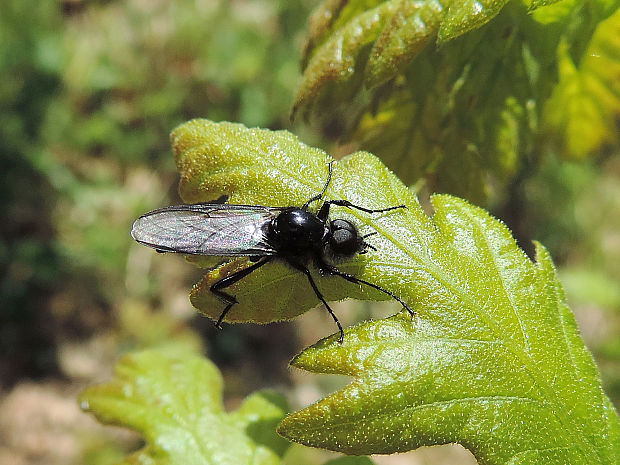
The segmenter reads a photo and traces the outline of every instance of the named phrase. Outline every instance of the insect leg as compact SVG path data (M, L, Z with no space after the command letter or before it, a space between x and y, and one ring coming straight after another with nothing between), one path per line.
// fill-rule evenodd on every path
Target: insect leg
M342 206L353 209L356 209L368 213L380 213L402 208L408 208L404 204L396 206L389 207L381 209L367 209L367 208L355 205L350 202L346 200L328 200L323 203L316 216L322 221L326 221L329 214L330 209L331 205Z
M329 162L328 167L329 171L327 180L321 192L318 194L310 198L301 208L302 210L306 211L310 203L320 200L323 196L326 191L329 184L331 180L333 167L332 169L332 166L334 162L333 160Z
M305 274L316 295L319 299L324 305L332 317L338 328L340 333L340 336L338 342L342 344L344 336L344 332L341 324L333 311L319 290L308 268L301 264L293 262L289 262L292 266Z
M358 284L363 284L378 290L391 297L402 305L404 309L408 311L412 318L415 316L415 312L399 297L390 291L368 281L359 278L350 274L346 273L327 263L321 262L319 265L321 271L330 274L339 276L353 283Z
M210 287L210 291L228 304L227 305L219 317L215 325L217 328L221 329L221 324L226 315L234 304L238 303L236 297L221 290L232 285L250 274L254 271L270 261L273 257L268 256L261 259L261 260L246 268L238 271L217 281Z
M407 209L407 206L403 204L380 209L369 209L353 204L346 200L328 200L324 202L327 204L339 206L343 206L348 208L355 209L368 213L381 213L393 210L402 208ZM328 212L328 207L322 206L321 211L325 207Z

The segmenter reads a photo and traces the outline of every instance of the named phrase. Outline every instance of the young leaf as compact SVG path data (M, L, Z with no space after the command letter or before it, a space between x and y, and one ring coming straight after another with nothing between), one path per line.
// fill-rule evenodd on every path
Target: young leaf
M393 77L432 41L442 44L462 35L487 23L500 12L509 0L457 0L446 5L432 0L417 1L413 0L359 1L347 2L328 0L317 8L309 24L308 37L304 51L304 75L293 111L303 107L311 107L319 94L326 91L335 97L353 84L358 85L364 82L370 87L375 87ZM530 10L546 6L540 3L531 3ZM361 75L361 79L355 79L355 75Z
M539 245L535 264L517 247L507 228L482 210L447 195L433 197L434 218L426 216L413 194L372 155L360 151L334 164L334 176L325 197L342 198L371 208L406 203L408 210L376 217L341 208L332 213L352 219L364 232L377 231L372 241L377 250L338 265L401 296L418 311L414 321L405 312L388 320L370 323L346 332L344 344L339 346L336 334L300 355L293 364L309 370L352 375L357 380L346 389L284 420L280 431L289 438L307 444L355 454L400 452L424 445L458 442L471 450L482 463L620 463L620 428L617 415L602 390L598 370L579 336L548 253ZM327 158L323 152L305 146L289 133L245 128L239 125L195 119L176 129L172 136L177 163L182 174L180 193L186 201L201 201L228 194L232 203L266 203L270 205L300 205L319 190L325 182ZM241 301L231 318L263 321L298 314L317 303L304 277L275 262L261 269L230 289ZM328 299L363 296L361 289L331 277L318 281ZM206 300L204 311L217 313L221 308L207 291L218 270L207 276L194 295Z
M300 206L323 188L327 179L329 158L323 151L306 146L288 132L246 128L238 124L193 120L177 128L172 135L175 157L181 176L179 192L185 202L194 203L229 195L229 203L275 206ZM228 314L225 321L234 322L250 321L261 323L292 318L319 304L305 275L281 262L274 260L225 290L237 298L238 302ZM415 202L406 189L375 157L366 153L359 153L333 164L333 176L325 195L329 199L344 199L368 208L379 208L399 205L406 196ZM368 242L378 250L337 264L339 268L388 289L397 289L399 284L390 271L401 266L393 255L397 253L386 234L388 224L407 213L403 210L373 215L341 207L333 207L330 216L351 219L363 234L375 233ZM247 258L226 262L208 273L192 290L191 299L194 306L213 319L217 319L225 306L210 290L211 285L219 279L249 265ZM311 269L321 291L328 300L339 300L347 297L385 299L386 295L368 288L352 284L337 276L320 277L316 269ZM311 208L318 209L317 201Z
M559 71L560 81L546 105L546 114L548 126L558 137L566 154L578 157L584 157L597 152L605 145L618 145L619 141L617 122L620 115L620 87L618 83L618 74L620 67L620 42L617 37L620 26L620 8L612 16L599 25L579 65L575 63L565 42L558 52L560 61Z
M484 201L491 177L507 185L525 160L532 160L543 151L547 140L558 139L569 154L580 156L594 154L604 143L619 144L613 121L618 115L618 92L612 83L618 59L613 39L617 21L607 19L618 7L617 0L584 3L578 0L546 1L456 1L445 7L434 1L394 1L381 2L327 2L319 11L327 15L329 21L317 21L309 33L307 64L294 108L305 115L314 114L326 127L337 118L341 138L355 143L382 158L409 185L423 177L432 184L429 190L454 193L477 201ZM539 137L545 116L549 117L548 137L541 141Z
M274 429L287 410L286 403L280 395L269 392L257 392L248 397L237 411L227 414L222 407L222 379L216 367L206 359L189 353L182 357L171 357L167 350L150 350L125 356L116 366L116 377L108 383L87 389L81 396L81 403L84 409L91 412L103 423L129 427L145 435L146 446L122 463L175 464L247 465L252 464L277 465L288 446L288 442L276 435Z
M415 203L409 202L408 218L396 219L400 227L398 235L390 235L400 253L398 279L411 302L415 302L418 314L414 322L405 312L385 320L365 323L347 331L343 345L336 343L336 334L303 351L291 364L313 372L348 375L356 378L348 387L286 418L278 429L282 435L299 443L354 454L390 453L410 450L421 446L457 442L471 451L480 464L620 464L620 423L616 412L602 389L599 373L577 330L576 323L566 304L549 253L537 243L536 263L529 260L517 246L506 227L484 211L452 196L433 196L434 215L432 221L423 215Z

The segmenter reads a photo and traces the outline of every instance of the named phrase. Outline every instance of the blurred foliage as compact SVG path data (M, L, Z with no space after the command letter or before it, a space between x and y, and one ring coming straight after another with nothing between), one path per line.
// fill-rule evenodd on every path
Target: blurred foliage
M548 245L554 256L563 265L560 269L560 275L570 305L576 313L580 328L599 362L605 389L616 405L620 405L620 272L620 158L617 154L597 163L592 161L570 162L554 157L545 158L539 170L523 182L523 201L521 219L517 226L522 237L533 237Z
M556 139L556 143L564 153L575 158L582 158L595 155L607 147L618 147L620 140L617 122L620 112L620 85L618 81L620 66L620 4L618 10L598 25L583 55L576 59L567 40L561 43L557 53L559 81L546 105L545 123L548 125L547 132L549 136Z
M168 136L171 128L190 117L207 115L275 128L285 125L297 74L297 40L308 14L308 5L269 1L242 3L223 1L81 1L45 2L6 0L0 12L0 105L0 153L5 163L2 175L2 202L8 222L2 228L1 258L4 278L0 298L3 303L0 357L4 383L10 383L9 371L21 368L32 376L54 369L54 339L68 329L75 338L110 324L106 314L120 304L128 289L133 296L159 298L158 286L139 274L148 273L149 262L138 252L127 262L131 244L128 233L132 219L145 210L166 203L165 197L173 195L175 177ZM14 364L14 359L33 359Z
M0 229L0 378L3 389L9 389L25 378L69 378L77 382L99 378L109 371L119 352L174 343L195 349L202 346L198 331L212 336L215 332L206 322L188 322L194 315L187 299L193 269L181 260L159 261L129 239L130 224L142 211L176 201L176 176L169 143L170 129L193 116L238 120L250 125L278 128L288 123L288 111L298 74L298 49L311 2L201 0L157 1L5 0L0 11L0 159L3 163L0 190L3 223ZM245 338L250 329L233 330L215 340L210 349L215 360L225 361L224 376L233 377L229 394L233 397L251 391L265 376L257 359L273 360L274 379L286 374L286 360L291 350L291 327L279 339L280 347L271 344L273 334L283 330L264 328ZM73 434L84 439L88 463L106 463L106 447L90 448L101 441L87 439L79 428ZM39 454L1 440L0 462L13 450L12 464ZM83 463L81 451L68 448L65 456L55 460L60 448L46 456L46 463ZM28 434L41 434L36 444L46 444L45 432L34 428ZM245 381L240 383L235 370L244 371Z
M447 194L432 196L433 218L426 215L414 193L398 180L377 158L366 152L356 152L332 164L333 173L325 195L374 208L404 202L408 209L378 216L339 208L338 215L353 220L364 233L367 227L377 233L372 240L376 253L356 256L338 265L341 269L398 294L418 312L414 319L404 310L392 317L364 323L346 330L343 342L336 333L305 350L293 360L292 366L319 373L335 373L356 378L345 388L284 419L277 431L295 442L356 455L404 452L423 446L456 442L464 445L481 463L496 464L513 463L515 456L530 463L580 464L613 463L620 461L620 422L602 388L599 371L579 334L549 253L537 242L534 263L519 249L507 227L480 208ZM288 131L272 131L196 118L174 129L171 137L176 162L181 175L180 194L187 203L228 194L233 204L301 203L320 189L326 175L327 154L304 144ZM124 361L117 366L118 381L87 390L89 409L105 422L125 424L146 435L148 456L177 455L176 461L194 462L196 445L178 430L193 430L195 421L200 437L223 436L219 422L210 412L219 409L219 399L204 397L205 405L195 406L193 382L219 391L221 382L188 378L187 372L199 370L183 363L185 356L168 365L159 353ZM228 291L239 299L225 321L266 322L291 318L317 305L317 298L304 287L305 277L280 263L271 263L231 286ZM386 298L335 278L324 277L320 282L320 290L330 302L349 296L364 299ZM223 308L208 289L221 275L210 270L191 294L194 305L215 320ZM205 411L199 421L173 420L190 414L176 406L187 404ZM220 442L207 441L203 461L218 463L212 451ZM158 451L156 444L168 443L167 451ZM165 385L173 377L182 387ZM185 458L177 451L189 451Z
M95 414L100 421L108 424L123 425L141 432L148 444L120 463L129 465L141 463L197 465L201 464L224 465L248 464L263 465L278 465L290 443L275 433L276 426L289 409L283 394L267 391L255 392L234 412L228 413L224 410L222 399L223 382L217 367L211 362L184 349L159 349L133 353L124 357L116 366L114 378L105 384L88 388L81 396L81 403L84 409Z
M177 124L196 116L235 121L275 129L288 126L288 115L298 78L298 62L306 21L315 1L289 2L282 0L59 0L50 2L3 0L0 10L0 138L2 224L0 230L0 381L4 392L26 378L61 380L72 386L107 376L118 353L173 342L196 349L206 337L210 354L225 375L229 402L234 402L269 379L271 385L292 383L284 364L297 346L293 324L228 327L217 335L206 319L193 321L186 291L200 274L181 259L158 257L131 242L128 232L134 217L146 210L179 201L168 135ZM607 394L620 406L620 304L618 294L620 173L617 148L578 164L552 155L539 158L517 173L517 181L507 186L499 182L492 191L503 196L490 199L526 248L533 237L542 241L552 252L584 335L599 361ZM547 129L560 153L573 150L583 140L582 152L599 151L593 141L612 142L617 118L612 106L598 106L599 101L612 102L609 80L617 66L613 24L610 16L608 34L593 36L603 60L585 52L586 42L575 48L558 47L560 83L552 97ZM445 181L434 182L431 175L439 170L433 150L417 152L431 183L453 193L475 184L478 153L466 150ZM435 85L425 70L433 63L432 44L416 58L418 67L394 81L396 91L375 114L378 123L391 116L389 105L407 107L406 82L412 77ZM530 108L508 100L502 115L506 153L528 119ZM339 135L346 122L331 103L326 130ZM509 4L493 21L485 28L492 31L518 13ZM64 458L54 463L108 463L89 448L88 460ZM294 397L314 388L311 381L295 379ZM507 174L514 171L514 159L494 160ZM303 327L304 335L332 327L327 318L320 329ZM410 127L407 115L392 119L395 125ZM379 124L372 127L389 141L393 136ZM568 11L576 3L563 1L555 8ZM427 109L433 110L436 97L429 93ZM41 456L24 450L24 461ZM508 77L509 82L525 82L517 75ZM484 32L473 31L473 37L488 38ZM392 165L402 174L408 168ZM76 437L84 432L76 425ZM101 454L123 455L116 451Z
M462 0L445 5L431 0L343 1L325 0L313 15L306 42L304 75L296 99L295 110L308 116L313 114L328 134L337 136L381 157L406 183L413 184L423 176L432 192L451 192L478 203L487 202L493 187L502 191L501 185L510 183L521 170L550 149L560 148L570 157L594 156L607 146L619 147L615 122L620 114L620 90L617 83L620 49L618 38L620 16L619 1L484 1Z
M6 383L24 374L35 376L55 371L54 330L44 310L54 288L65 278L66 268L62 262L54 235L54 226L51 218L56 194L45 173L39 173L27 157L42 148L41 134L46 110L60 86L60 78L48 65L40 54L40 45L47 42L52 47L59 42L53 31L59 23L52 4L30 9L24 2L14 1L0 10L0 77L0 158L3 168L0 174L0 193L2 213L2 226L0 230L0 271L2 278L0 290L0 372L2 380ZM20 18L28 18L27 23Z

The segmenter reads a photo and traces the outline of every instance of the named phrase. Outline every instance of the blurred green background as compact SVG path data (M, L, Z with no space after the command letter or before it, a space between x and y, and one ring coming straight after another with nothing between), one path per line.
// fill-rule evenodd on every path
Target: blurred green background
M228 326L219 333L192 309L186 295L201 273L179 257L159 256L133 242L128 234L133 220L147 210L179 202L168 134L175 126L195 116L275 129L289 128L308 143L337 150L301 123L291 124L287 118L299 78L299 54L312 1L127 0L66 0L62 1L4 0L0 12L0 136L2 221L0 227L0 463L27 464L112 463L139 444L133 434L99 426L79 410L74 397L84 386L107 379L115 362L122 353L156 345L186 345L203 350L225 373L227 407L235 408L243 397L257 388L274 387L287 393L294 407L309 403L344 381L289 371L286 363L299 349L335 331L328 314L314 310L294 323ZM533 164L509 191L500 189L495 212L512 227L521 245L529 251L532 238L542 241L552 252L585 339L602 369L605 389L618 407L620 400L620 156L612 153L577 164L549 155ZM369 317L388 316L391 305L347 302L336 305L344 326ZM442 452L424 451L400 463L474 463L467 453L455 447ZM321 463L327 454L296 448L287 462Z

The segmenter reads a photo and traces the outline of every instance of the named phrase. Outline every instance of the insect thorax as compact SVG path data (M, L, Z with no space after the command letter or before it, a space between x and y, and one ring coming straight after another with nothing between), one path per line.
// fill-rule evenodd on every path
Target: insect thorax
M314 214L299 208L290 208L284 210L270 222L270 236L279 252L285 255L297 255L302 256L320 249L328 231L324 223Z

